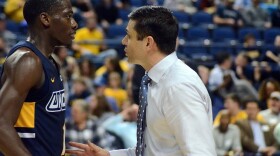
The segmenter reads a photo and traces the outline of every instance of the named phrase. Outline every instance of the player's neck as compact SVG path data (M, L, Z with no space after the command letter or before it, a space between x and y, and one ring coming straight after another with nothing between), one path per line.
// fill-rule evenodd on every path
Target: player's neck
M31 42L32 44L36 46L36 47L42 54L48 58L49 58L49 57L54 50L55 46L53 45L52 44L45 36L45 38L41 37L38 35L30 35L30 37L28 37L27 41Z

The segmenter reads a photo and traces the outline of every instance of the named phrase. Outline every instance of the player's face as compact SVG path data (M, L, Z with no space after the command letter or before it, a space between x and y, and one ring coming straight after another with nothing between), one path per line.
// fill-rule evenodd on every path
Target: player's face
M126 56L128 57L128 61L131 63L139 64L141 65L145 61L147 52L145 50L146 42L145 44L144 39L142 40L138 40L137 35L137 33L134 28L136 21L130 20L128 24L126 29L127 33L125 37L123 38L122 43L125 47L124 51L125 51Z
M78 26L76 22L73 17L73 15L72 6L69 0L62 0L60 6L57 6L56 13L53 14L51 18L51 34L55 41L56 39L59 45L67 45L71 44L71 43L74 38L76 30Z

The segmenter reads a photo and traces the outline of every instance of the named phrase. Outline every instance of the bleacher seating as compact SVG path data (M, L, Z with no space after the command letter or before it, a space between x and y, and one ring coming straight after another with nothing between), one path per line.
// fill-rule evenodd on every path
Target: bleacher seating
M116 38L121 38L125 36L126 34L126 25L124 24L120 25L110 25L107 31L107 35L106 33L107 38L111 38L109 39Z
M199 25L204 25L213 24L213 19L212 15L203 11L200 11L196 13L191 16L191 20L192 24L196 26Z
M187 41L204 41L202 40L206 39L210 38L210 35L207 29L206 28L198 27L193 27L189 29L188 29L186 37Z
M125 22L129 21L128 20L128 16L131 11L132 10L124 9L120 9L119 11L119 15L121 19Z
M280 29L278 28L272 28L264 30L264 42L269 44L273 44L274 42L275 37L278 35L280 35Z
M257 40L262 40L261 34L261 30L258 29L253 27L249 27L251 28L240 28L238 32L238 41L241 43L245 42L244 41L245 36L248 34L252 34L256 39Z
M173 14L177 19L179 23L189 23L190 21L190 15L187 13L180 11L173 11Z
M212 35L212 40L215 42L227 42L233 40L237 39L236 38L236 35L234 31L231 27L217 27L217 28L213 30Z

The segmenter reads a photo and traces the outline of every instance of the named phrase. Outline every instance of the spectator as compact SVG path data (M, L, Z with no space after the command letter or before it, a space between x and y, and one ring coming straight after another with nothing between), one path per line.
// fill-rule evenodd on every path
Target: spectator
M211 14L215 12L216 11L216 7L215 2L214 0L201 0L200 5L199 3L199 8L204 11Z
M264 118L265 121L271 125L275 125L280 122L280 93L279 91L275 91L270 94L270 98L268 100L268 109L261 111L260 113Z
M83 12L93 11L93 7L91 1L92 0L71 0L72 6L77 8Z
M269 50L265 52L265 55L263 59L265 61L267 61L271 63L275 63L280 64L280 35L277 35L275 38L274 44L274 48L273 50Z
M280 144L280 123L279 123L275 126L274 130L273 135L274 133L274 138L275 138L278 144Z
M271 16L272 26L275 27L280 27L280 4L278 4L277 9L272 12Z
M72 101L76 99L83 99L87 98L91 94L86 84L85 80L81 77L78 78L74 80L73 79L73 84L70 95L69 100L69 104L72 105Z
M77 56L84 56L90 58L92 62L101 64L103 63L105 58L111 56L111 57L115 57L117 56L117 52L115 50L111 49L106 50L106 45L102 42L104 41L104 37L103 30L97 26L96 19L97 18L95 14L91 12L86 18L86 27L81 28L77 30L75 38L75 41L72 46L73 50L77 52Z
M125 90L121 88L121 78L118 72L113 72L109 74L109 85L104 91L104 95L110 97L114 98L116 101L119 108L122 108L122 106L124 103L124 102L128 100L128 96L126 90Z
M268 78L268 79L263 80L259 88L258 92L259 96L260 106L261 110L267 109L267 101L269 98L271 93L275 91L280 91L280 85L278 81L272 78Z
M63 80L66 81L66 80L69 81L78 77L80 74L79 68L77 63L76 59L69 55L68 54L68 49L66 47L62 46L58 47L57 46L54 52L54 55L52 55L56 61L59 65L60 66L60 70Z
M72 120L67 120L66 123L66 142L73 141L78 141L82 143L87 143L89 140L102 147L108 149L114 149L123 148L119 146L119 144L120 140L114 136L106 132L106 130L101 127L97 126L96 119L89 118L88 105L86 101L79 99L81 100L77 100L73 101L72 109L71 112L72 116ZM72 148L69 146L67 146L67 148Z
M3 38L1 36L0 38L0 66L4 63L7 55L7 51L5 42ZM0 71L1 73L1 69Z
M106 120L111 117L115 115L115 113L112 109L112 107L108 102L108 98L106 96L102 95L98 95L96 96L92 96L94 97L92 103L90 103L91 107L90 106L91 111L91 115L97 117L97 123L99 126Z
M117 24L119 25L123 23L124 22L120 19L119 12L119 11L117 7L114 2L114 0L101 0L100 6L99 4L95 9L98 19L98 23L100 23L102 27L106 30L111 24Z
M245 111L243 109L242 111L241 101L237 94L228 94L225 99L225 103L224 105L226 110L230 116L230 122L231 124L235 124L236 122L240 120L247 119L247 115ZM218 126L220 123L222 112L221 110L216 117L213 124L215 125L213 126ZM257 119L259 120L257 121L264 121L263 117L259 115L258 115Z
M269 15L266 11L259 7L260 0L252 0L253 6L249 9L245 11L242 15L244 19L245 26L248 26L260 28L270 28L271 26L271 20Z
M131 10L131 6L132 8L130 0L119 0L116 2L116 6L120 9L129 10Z
M231 57L229 53L222 52L217 54L216 58L218 65L215 65L214 69L211 71L209 79L209 87L210 91L212 91L216 97L221 98L225 98L226 95L230 93L235 93L239 95L241 99L250 97L256 99L257 99L257 92L249 82L245 80L238 80L235 74L231 69L232 63Z
M97 70L96 75L98 76L95 78L95 82L97 83L101 83L105 85L109 85L109 74L113 72L116 72L120 74L121 78L122 81L125 75L125 74L124 70L128 70L125 64L118 59L120 58L114 57L107 57L105 60L104 66Z
M23 8L25 1L26 0L7 0L5 4L4 10L6 15L7 15L8 18L17 23L20 23L24 21L23 12Z
M137 125L136 125L138 109L138 105L134 104L125 109L120 113L119 114L112 117L111 117L105 121L102 125L106 130L111 132L115 134L121 138L124 142L125 148L131 148L135 147L137 141L136 136Z
M234 62L234 66L233 70L234 70L237 77L238 78L244 80L246 80L250 82L254 82L254 77L253 70L254 69L250 68L249 60L249 57L247 56L245 52L241 52L239 53L238 53L236 57Z
M110 98L112 97L107 97L103 95L99 94L94 94L87 98L87 101L89 101L89 106L90 104L89 110L90 108L90 113L94 116L100 117L104 114L103 113L114 111L112 112L118 113L120 112L117 104L115 100L116 99Z
M243 22L241 16L238 11L234 10L233 6L234 0L224 0L225 5L224 6L222 5L218 6L216 13L214 16L214 23L218 25L219 26L230 26L234 28L237 28L243 26Z
M89 58L82 58L78 64L79 64L80 77L84 77L83 78L89 91L92 92L94 91L93 85L93 81L95 77L95 67L94 65Z
M216 146L217 155L219 156L232 155L240 155L242 151L240 136L240 132L238 127L236 125L230 124L230 117L231 119L229 112L225 110L224 109L221 113L220 124L213 129L213 133Z
M7 31L6 24L6 15L2 13L0 13L0 37L4 39L5 43L7 43L7 49L8 47L7 51L8 50L13 46L16 44L16 36L15 34L8 30Z
M66 47L62 46L58 47L56 47L52 55L52 56L56 62L60 67L60 72L62 80L63 78L63 83L65 92L64 93L65 98L65 102L67 105L69 98L70 94L69 81L71 81L73 77L78 76L79 72L78 66L75 59L72 57L68 55L68 50Z
M273 128L270 126L257 120L257 116L259 112L258 102L250 100L245 103L245 110L248 116L248 119L238 121L236 124L240 129L241 133L241 140L243 149L245 153L245 155L251 153L255 153L253 154L260 153L270 156L275 153L277 149L276 145L277 145L275 138L274 140L273 132Z
M252 0L235 0L234 7L235 10L242 11L249 9L252 7Z
M232 63L232 59L230 54L226 52L219 52L218 54L217 52L216 59L217 63L214 67L210 73L209 82L209 87L210 91L214 92L218 92L226 88L226 86L230 83L231 79L231 74L232 76L233 72L231 69Z
M171 10L176 11L183 11L188 13L192 13L191 14L196 12L197 10L193 5L193 4L192 0L164 0L164 2L163 6Z
M256 39L254 35L252 34L246 34L244 38L243 49L246 53L246 54L250 59L250 61L260 61L260 52L258 47L257 46Z

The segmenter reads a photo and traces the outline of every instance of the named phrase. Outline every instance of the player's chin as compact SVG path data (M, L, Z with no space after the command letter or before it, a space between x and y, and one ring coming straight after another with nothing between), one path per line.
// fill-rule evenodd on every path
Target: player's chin
M65 46L71 46L73 42L73 40L71 39L67 39L69 40L65 40L61 43Z

